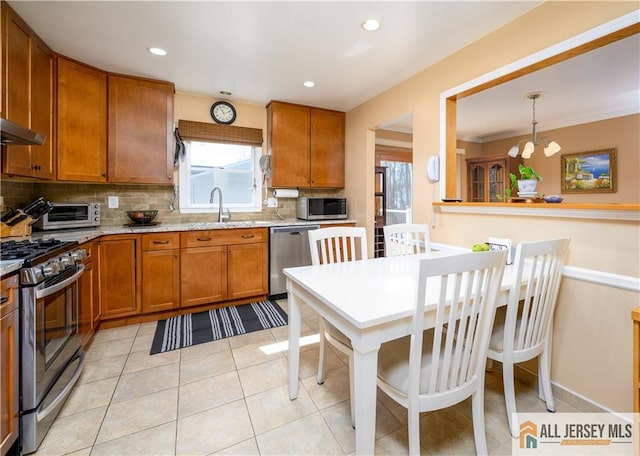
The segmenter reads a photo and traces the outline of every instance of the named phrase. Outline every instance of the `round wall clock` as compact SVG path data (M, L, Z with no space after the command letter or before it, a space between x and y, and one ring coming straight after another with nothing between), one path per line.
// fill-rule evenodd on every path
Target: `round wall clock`
M236 111L233 105L226 101L217 101L211 106L210 111L211 116L214 121L219 124L230 125L235 121L236 117Z

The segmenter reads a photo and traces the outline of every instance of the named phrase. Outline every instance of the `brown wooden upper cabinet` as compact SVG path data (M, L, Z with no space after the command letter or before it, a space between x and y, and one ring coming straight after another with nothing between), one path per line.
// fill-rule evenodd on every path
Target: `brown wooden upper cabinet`
M172 155L173 141L173 106L174 84L167 82L156 81L120 75L108 74L108 181L116 183L145 183L168 184L173 182L173 159Z
M3 35L2 42L2 101L1 105L2 117L20 124L46 136L44 143L39 146L16 145L4 147L2 151L2 171L7 174L46 179L54 179L53 136L53 52L7 4L3 2L1 15Z
M343 112L328 110L276 101L272 101L267 106L267 120L268 152L272 158L272 168L271 187L344 188L345 134L345 116Z
M508 156L495 156L490 156L467 159L467 200L470 202L500 202L500 197L504 196L506 187L510 186L509 172L518 175L518 165L522 162L521 158L512 158Z
M57 92L56 110L57 114L57 178L64 181L107 182L107 73L103 71L61 56L56 56Z

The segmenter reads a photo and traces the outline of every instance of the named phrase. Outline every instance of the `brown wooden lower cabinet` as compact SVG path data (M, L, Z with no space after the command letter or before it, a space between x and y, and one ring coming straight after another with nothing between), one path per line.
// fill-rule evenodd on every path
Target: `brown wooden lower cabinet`
M186 232L181 234L181 280L182 308L202 304L220 302L252 297L265 296L268 292L267 271L268 265L267 228L253 228L249 229L214 230Z
M141 235L113 235L103 237L99 243L100 294L101 314L101 320L123 317L139 314L141 310L141 282L138 278L138 259L140 255Z
M251 243L245 244L231 245L227 247L227 299L237 299L260 295L268 293L267 271L265 266L268 264L268 250L267 243Z
M18 438L19 433L19 317L17 289L18 285L18 274L2 280L0 287L1 296L0 307L0 382L1 386L0 391L0 454L5 455Z
M152 233L104 236L98 243L98 260L93 267L99 266L99 294L97 300L101 315L99 320L108 327L128 322L149 320L155 314L165 316L182 308L248 301L252 298L264 299L268 293L268 230L264 228L232 229Z
M173 309L180 307L180 266L179 233L152 233L142 235L142 312L146 313Z
M181 249L181 307L188 307L202 304L219 302L225 300L227 296L227 263L226 246L214 246L210 247L198 247Z

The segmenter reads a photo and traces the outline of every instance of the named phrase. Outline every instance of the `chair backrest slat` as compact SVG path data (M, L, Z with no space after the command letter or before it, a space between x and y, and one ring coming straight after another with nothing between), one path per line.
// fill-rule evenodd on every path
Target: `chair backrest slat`
M365 228L361 227L331 227L308 231L310 250L311 254L312 264L322 264L337 263L356 260L367 259L367 241Z
M458 390L476 379L482 378L489 338L495 313L495 301L502 279L506 258L506 250L456 255L445 257L422 259L420 263L415 312L413 316L413 329L411 337L409 391L418 392L419 377L423 337L430 337L430 332L425 336L423 332L425 305L427 301L426 290L428 281L439 281L438 295L429 297L431 302L437 298L435 324L433 332L433 354L430 361L429 371L425 393L432 395Z
M387 225L383 227L385 243L385 256L411 255L430 251L429 229L427 225L415 224L396 224L394 225Z
M569 239L556 239L550 240L518 244L514 263L515 273L512 278L512 283L505 325L505 350L512 349L518 351L539 349L544 344L553 319L562 274L562 270L569 245ZM520 295L518 284L522 283L524 277L527 282L524 295Z

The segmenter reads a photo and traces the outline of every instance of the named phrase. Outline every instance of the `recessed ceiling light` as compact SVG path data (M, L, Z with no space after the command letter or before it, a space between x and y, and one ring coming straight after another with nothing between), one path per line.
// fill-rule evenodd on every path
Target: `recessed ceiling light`
M152 48L148 48L148 51L154 55L163 56L167 55L167 52L163 49L155 47L150 47Z
M302 83L306 87L311 88L315 86L315 82L311 81L306 81Z
M375 19L371 18L373 19L369 19L362 21L361 26L364 30L369 31L376 31L381 28L381 23L379 20Z

